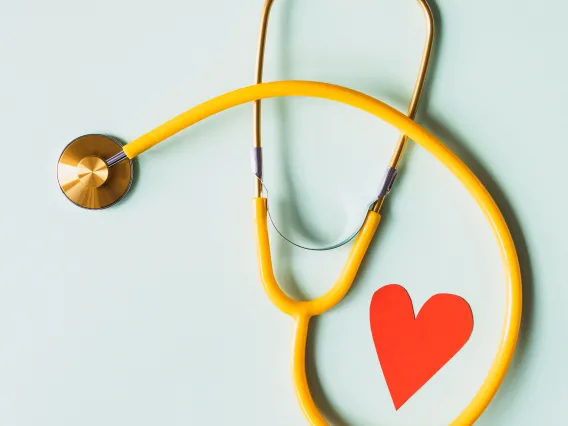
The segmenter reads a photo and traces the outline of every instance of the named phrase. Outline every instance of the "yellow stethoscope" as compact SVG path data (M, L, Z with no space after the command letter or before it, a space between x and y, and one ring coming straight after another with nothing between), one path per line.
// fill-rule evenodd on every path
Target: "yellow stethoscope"
M291 316L295 321L292 356L292 369L295 392L303 413L311 425L320 426L328 424L314 402L307 382L305 357L309 322L312 317L323 314L338 304L350 289L360 265L380 222L380 207L391 185L407 137L419 144L448 168L470 193L486 216L497 240L505 267L506 307L501 340L496 354L487 376L472 401L454 421L452 425L471 425L479 418L494 396L503 380L513 355L520 326L522 298L522 288L520 268L513 240L504 218L495 202L483 185L461 160L434 136L412 120L423 84L432 42L432 15L425 0L418 0L426 15L428 35L417 84L415 88L408 117L381 101L351 89L327 83L304 81L281 81L262 83L262 67L268 16L273 0L267 0L263 12L257 64L257 84L218 96L181 114L144 135L123 146L112 138L100 135L88 135L78 138L67 145L59 160L57 173L60 186L64 194L77 205L92 209L108 207L121 199L132 183L132 159L175 134L213 115L239 105L255 102L255 196L252 201L252 211L260 279L268 297L283 312ZM339 102L359 109L376 116L398 129L402 135L386 175L383 189L376 201L369 210L336 283L326 294L312 301L297 301L287 296L278 284L273 271L268 230L267 199L262 195L260 125L260 100L287 96L313 97Z

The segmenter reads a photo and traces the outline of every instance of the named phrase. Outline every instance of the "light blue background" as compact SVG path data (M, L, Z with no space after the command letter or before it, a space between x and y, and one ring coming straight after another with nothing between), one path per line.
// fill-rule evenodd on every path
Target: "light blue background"
M13 426L286 425L306 424L294 398L288 367L291 321L269 303L258 282L250 216L252 184L248 153L252 138L251 106L243 106L210 119L139 158L135 188L124 202L100 213L77 209L61 195L55 179L55 164L63 146L82 133L107 133L129 141L185 109L220 94L252 83L258 26L263 0L138 2L127 0L29 2L4 2L0 11L0 95L2 163L0 343L0 424ZM461 156L494 195L514 234L524 274L524 324L514 362L502 388L478 425L562 424L567 397L566 286L565 162L568 154L565 131L568 64L566 57L568 4L560 1L440 1L434 3L437 27L435 54L418 120ZM495 242L482 214L456 180L420 147L409 146L396 189L386 205L383 222L353 290L340 306L316 321L309 353L310 380L317 402L334 425L447 425L476 393L496 351L504 313L503 271ZM376 190L398 135L382 122L344 106L309 98L265 101L266 180L275 218L289 235L310 245L332 242L354 230ZM412 0L276 0L269 31L266 80L305 79L332 82L361 90L405 111L408 106L424 40L424 18ZM417 310L435 292L453 292L468 299L476 320L473 335L461 352L396 413L393 408L371 341L367 310L373 292L391 282L407 287ZM310 299L326 292L336 278L350 247L327 253L305 253L272 236L277 275L287 292Z

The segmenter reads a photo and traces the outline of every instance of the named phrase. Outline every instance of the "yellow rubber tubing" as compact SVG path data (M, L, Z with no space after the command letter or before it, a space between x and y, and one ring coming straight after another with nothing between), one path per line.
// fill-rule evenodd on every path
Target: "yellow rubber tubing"
M380 214L372 211L368 212L365 220L356 238L347 260L335 285L324 295L314 300L308 301L297 301L287 296L281 289L277 282L273 271L268 234L267 213L267 198L253 198L253 217L260 276L263 286L272 303L285 313L295 318L320 315L335 306L346 295L354 280L360 265L371 242L380 220Z
M483 185L462 161L456 155L425 129L395 109L380 101L364 94L344 87L324 83L303 81L281 81L250 86L221 95L187 111L128 144L124 148L126 155L131 159L174 134L204 119L229 108L257 100L283 96L304 96L328 99L346 104L368 112L389 123L425 149L449 169L465 187L481 208L494 232L504 261L506 289L506 308L502 336L496 355L486 378L473 399L460 415L451 424L455 426L471 425L479 418L494 396L502 382L512 359L520 327L522 303L522 284L519 263L512 237L505 221L497 205ZM295 316L297 323L294 340L293 371L296 391L304 412L312 425L323 425L327 424L313 403L305 377L305 346L310 312L300 313ZM279 307L293 316L299 306L305 307L310 305L291 304L282 300ZM254 221L258 222L262 214L262 207L256 214ZM257 224L257 242L262 239ZM268 290L269 297L274 300L274 295ZM265 289L273 287L265 283L263 278ZM255 205L260 201L254 200ZM281 296L276 296L279 301Z
M373 211L369 211L362 227L356 238L347 260L335 285L324 295L314 300L308 301L297 301L287 296L281 289L277 282L273 272L268 233L267 212L267 200L263 198L254 198L253 203L253 219L255 230L257 254L261 281L268 296L275 306L284 312L293 317L296 323L294 333L292 355L292 369L294 385L297 399L304 414L310 424L316 426L324 426L328 424L319 411L311 395L306 375L305 354L308 335L308 324L312 316L319 315L327 311L340 302L350 289L380 221L380 214Z

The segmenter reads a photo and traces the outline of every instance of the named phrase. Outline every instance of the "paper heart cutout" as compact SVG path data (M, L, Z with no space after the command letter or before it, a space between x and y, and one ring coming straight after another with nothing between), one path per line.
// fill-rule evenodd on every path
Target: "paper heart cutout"
M415 317L412 301L406 289L400 285L390 284L376 291L372 298L370 308L370 322L373 339L381 367L396 411L445 365L467 342L473 330L473 316L470 305L460 296L449 294L436 294L426 302Z

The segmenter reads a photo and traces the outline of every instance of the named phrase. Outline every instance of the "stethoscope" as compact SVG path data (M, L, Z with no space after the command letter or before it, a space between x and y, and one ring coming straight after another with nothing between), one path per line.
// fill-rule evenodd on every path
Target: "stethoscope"
M67 198L77 205L89 209L107 208L122 199L131 186L133 173L132 160L147 150L177 133L215 114L242 104L253 102L255 106L255 140L253 148L253 165L255 192L252 202L252 212L260 279L268 297L276 307L293 318L295 322L292 355L292 371L296 397L309 424L320 426L328 424L318 409L311 395L306 375L306 346L310 319L326 312L338 304L349 290L381 220L380 209L396 177L397 166L407 138L411 138L441 162L466 188L484 213L493 229L505 265L506 307L502 336L497 352L485 380L470 403L451 425L471 425L479 418L494 396L503 380L513 355L520 326L522 298L521 272L513 240L504 218L495 202L483 185L461 160L435 137L413 120L429 59L433 32L432 14L425 0L418 0L426 15L428 36L417 83L407 116L379 100L348 88L326 83L306 81L281 81L262 83L262 69L268 18L273 0L266 0L260 32L256 79L258 84L233 91L214 98L181 114L123 146L113 138L102 135L86 135L76 139L66 146L59 160L57 174L60 187ZM376 116L399 130L402 134L377 197L370 207L336 283L325 295L311 301L297 301L286 295L275 279L272 263L268 230L268 200L263 194L262 171L262 153L260 133L260 100L285 96L299 96L326 99L354 107Z

